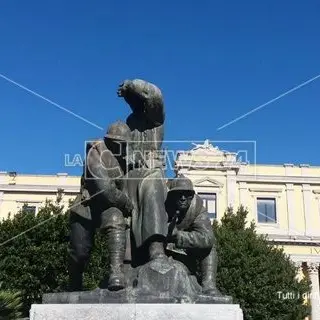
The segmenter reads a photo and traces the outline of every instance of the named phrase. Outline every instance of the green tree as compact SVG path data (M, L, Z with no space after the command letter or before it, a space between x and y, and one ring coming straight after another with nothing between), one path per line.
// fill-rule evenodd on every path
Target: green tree
M21 292L21 297L23 305L23 314L27 316L32 303L41 303L43 293L67 291L68 287L68 246L69 226L68 228L69 215L61 204L61 195L58 195L56 202L46 201L44 207L40 208L38 213L34 214L23 209L15 215L2 220L0 223L0 281L4 290L12 290ZM96 237L95 245L90 262L84 276L84 285L86 289L92 289L98 286L100 280L107 275L108 255L103 236L98 233Z
M301 320L310 313L309 306L304 304L304 294L310 293L310 281L306 278L299 282L296 278L297 270L294 264L284 252L282 248L278 248L275 244L268 242L266 235L258 235L256 232L254 222L247 226L246 222L248 211L241 205L235 214L232 208L228 208L220 222L215 221L213 227L217 238L218 266L217 285L223 293L230 295L234 298L234 303L240 304L246 320Z
M22 306L20 292L5 291L1 290L0 291L0 319L7 320L13 319L17 319L22 316L21 311Z

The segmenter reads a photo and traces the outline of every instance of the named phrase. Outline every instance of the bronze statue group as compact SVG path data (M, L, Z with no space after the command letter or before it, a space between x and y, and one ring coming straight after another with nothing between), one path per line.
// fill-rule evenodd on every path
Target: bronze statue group
M124 98L132 111L125 122L118 121L110 125L103 139L87 143L85 164L81 182L81 190L70 210L70 252L69 263L70 291L83 291L82 279L85 267L89 260L96 232L103 232L106 240L110 263L110 271L106 286L109 291L117 291L126 288L125 266L135 268L157 259L166 259L170 256L184 263L193 272L199 267L199 280L204 294L220 295L215 283L217 263L214 232L201 198L194 192L192 182L185 177L176 177L167 184L164 172L161 151L164 134L165 115L163 98L160 89L153 84L139 79L125 81L118 87L118 96Z

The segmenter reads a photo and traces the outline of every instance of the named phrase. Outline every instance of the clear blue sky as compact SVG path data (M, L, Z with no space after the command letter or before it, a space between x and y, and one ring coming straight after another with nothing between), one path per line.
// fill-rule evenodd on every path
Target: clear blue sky
M255 140L257 144L257 163L307 163L320 166L319 127L320 78L222 130L217 128L311 78L320 74L320 1L214 1L210 0L192 1L114 1L12 1L2 2L0 9L0 73L104 128L113 121L125 118L129 113L127 106L116 94L117 85L126 78L142 78L155 83L161 88L165 97L167 119L165 134L165 140ZM66 172L79 175L80 168L64 168L64 154L82 153L84 139L102 136L103 132L5 80L0 77L0 143L1 149L0 170L24 173L49 173ZM226 143L222 148L236 151L242 147Z

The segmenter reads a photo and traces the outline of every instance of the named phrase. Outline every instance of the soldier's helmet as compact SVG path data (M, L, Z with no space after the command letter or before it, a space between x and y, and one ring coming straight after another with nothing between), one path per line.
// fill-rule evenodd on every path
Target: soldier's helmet
M193 186L192 181L186 177L182 175L177 177L172 180L169 186L170 190L167 192L172 193L176 191L190 191L194 194L195 192Z
M131 131L127 124L125 122L121 121L116 121L109 126L106 133L105 138L115 140L122 142L129 142L131 139Z

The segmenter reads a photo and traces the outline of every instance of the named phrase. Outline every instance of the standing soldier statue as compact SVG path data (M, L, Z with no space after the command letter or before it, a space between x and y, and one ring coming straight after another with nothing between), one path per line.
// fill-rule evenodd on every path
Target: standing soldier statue
M126 227L125 218L130 216L133 208L132 204L125 191L123 175L124 177L126 166L125 155L126 145L130 138L131 132L127 125L123 122L118 121L109 127L104 139L87 145L85 166L81 184L81 194L76 198L75 203L70 210L70 225L71 229L70 240L70 257L69 261L70 291L82 291L82 280L84 269L87 263L92 249L95 231L99 229L106 234L107 245L110 261L110 273L107 287L110 290L119 290L125 287L124 268L123 264L125 252L125 229Z
M139 79L133 80L126 80L119 87L118 92L118 96L123 98L129 105L132 111L127 120L127 124L131 131L131 139L128 157L128 164L129 168L128 177L128 193L133 203L135 209L132 218L132 227L133 241L131 244L133 264L139 265L144 262L165 256L164 245L167 229L166 223L167 217L164 204L166 197L166 187L163 169L163 162L160 156L164 133L164 121L165 119L163 98L160 89L153 84Z

